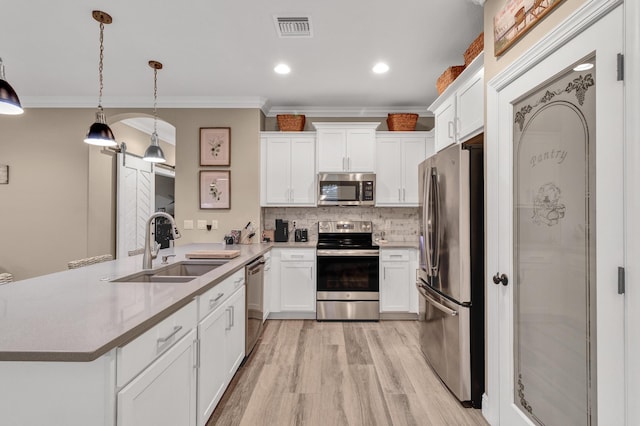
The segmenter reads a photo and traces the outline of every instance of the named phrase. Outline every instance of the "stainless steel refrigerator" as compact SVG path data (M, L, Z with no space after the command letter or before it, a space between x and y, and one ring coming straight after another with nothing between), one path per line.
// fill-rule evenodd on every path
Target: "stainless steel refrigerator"
M428 362L446 385L459 400L479 409L484 388L484 227L483 161L482 144L468 146L456 145L447 148L419 165L420 220L420 266L417 272L417 287L420 294L420 308L419 312L421 348Z

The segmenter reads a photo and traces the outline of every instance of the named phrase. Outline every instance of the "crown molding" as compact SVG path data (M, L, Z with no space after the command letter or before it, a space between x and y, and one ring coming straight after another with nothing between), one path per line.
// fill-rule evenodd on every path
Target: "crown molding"
M159 99L158 108L252 108L263 109L267 102L266 98L258 97L193 97L189 96L175 97L166 97L164 96ZM97 108L96 97L32 97L26 96L21 99L24 108ZM152 104L148 97L104 97L102 104L104 108L150 108Z
M164 96L159 99L158 109L167 108L252 108L259 109L268 117L274 117L280 114L303 114L309 117L385 117L389 113L403 112L408 113L415 113L422 117L434 117L426 106L388 106L374 107L352 106L328 106L324 107L306 106L273 106L268 99L261 97L168 97ZM26 96L21 99L23 107L28 108L97 108L95 96L87 97L40 97ZM102 104L104 108L150 108L151 104L147 97L104 97Z
M433 114L427 110L427 106L394 106L372 107L336 107L284 106L273 106L267 111L263 111L267 117L274 117L280 114L303 114L308 117L374 117L378 118L387 116L388 113L395 113L399 112L408 113L415 113L422 117L433 117Z

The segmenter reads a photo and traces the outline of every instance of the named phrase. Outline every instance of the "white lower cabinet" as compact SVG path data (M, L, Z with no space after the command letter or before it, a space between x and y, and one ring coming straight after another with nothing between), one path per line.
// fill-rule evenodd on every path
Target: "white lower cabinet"
M244 357L245 351L245 289L244 285L234 290L233 283L239 279L234 276L240 273L244 275L244 271L239 271L224 282L215 287L211 291L214 301L218 297L216 308L205 316L198 324L199 352L197 416L197 422L199 426L205 425L232 379ZM208 292L200 298L209 299ZM228 290L234 291L230 296Z
M271 252L271 270L269 295L270 304L269 308L272 318L308 318L308 314L315 314L316 276L316 259L315 248L274 248Z
M417 291L415 287L415 271L417 267L417 250L413 249L396 249L390 248L380 250L380 313L417 313L418 309L418 298Z
M117 426L172 426L181 425L185 426L196 425L195 409L196 405L196 374L195 363L196 331L192 330L177 343L170 348L117 394Z
M280 268L281 290L281 310L292 312L315 312L316 305L315 302L316 284L315 275L315 249L290 249L282 252Z

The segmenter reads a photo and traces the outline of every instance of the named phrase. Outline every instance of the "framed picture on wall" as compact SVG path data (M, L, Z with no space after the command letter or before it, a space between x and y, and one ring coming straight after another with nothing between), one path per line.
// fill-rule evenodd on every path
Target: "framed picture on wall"
M224 171L200 171L200 182L199 186L200 200L200 209L230 209L230 173L229 169Z
M522 36L531 29L547 14L565 0L507 0L505 5L494 17L494 54L496 57L501 55Z
M228 127L209 127L205 128L200 128L200 166L230 166L230 157L231 129Z

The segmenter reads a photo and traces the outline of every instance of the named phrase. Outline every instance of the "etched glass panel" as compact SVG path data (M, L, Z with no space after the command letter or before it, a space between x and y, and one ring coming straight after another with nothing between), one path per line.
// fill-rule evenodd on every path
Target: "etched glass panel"
M566 71L514 104L514 284L514 402L536 425L591 425L596 423L593 413L595 401L595 343L595 309L595 209L594 163L595 145L595 67L585 71Z

